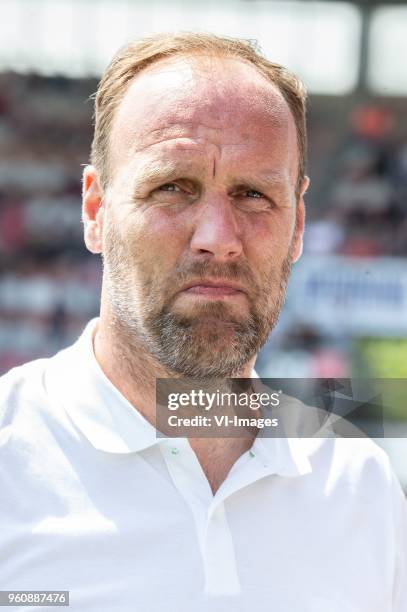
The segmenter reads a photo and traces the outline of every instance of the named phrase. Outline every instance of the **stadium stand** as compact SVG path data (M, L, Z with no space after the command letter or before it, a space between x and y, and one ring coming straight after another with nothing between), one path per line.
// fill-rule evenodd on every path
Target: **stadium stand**
M92 105L88 98L97 87L94 79L74 79L7 73L0 76L0 372L34 357L49 355L75 338L87 320L98 312L101 265L99 258L89 255L83 244L80 214L81 166L87 162L92 132ZM310 151L310 174L314 183L307 197L308 220L305 242L305 254L339 254L354 257L407 256L407 136L400 132L402 106L396 103L392 106L371 102L360 105L348 113L346 134L341 125L333 128L338 111L334 99L311 99L309 119ZM291 364L298 375L346 375L350 368L351 348L346 339L326 339L318 330L302 325L285 329L283 316L273 346L284 350L285 360L280 361L285 374L292 372ZM263 368L269 351L268 347L258 364Z

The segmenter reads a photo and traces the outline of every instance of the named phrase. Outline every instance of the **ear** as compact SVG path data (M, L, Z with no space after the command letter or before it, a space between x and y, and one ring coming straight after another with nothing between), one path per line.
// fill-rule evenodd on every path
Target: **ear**
M303 247L303 238L305 223L305 210L304 195L308 188L310 183L310 179L306 176L303 181L301 186L300 195L297 202L296 213L296 220L294 232L293 239L292 263L296 263L302 255Z
M84 168L83 177L82 202L82 218L84 225L84 238L87 249L94 254L101 253L103 246L102 240L103 232L103 219L104 215L103 198L103 194L98 174L94 166L89 165Z

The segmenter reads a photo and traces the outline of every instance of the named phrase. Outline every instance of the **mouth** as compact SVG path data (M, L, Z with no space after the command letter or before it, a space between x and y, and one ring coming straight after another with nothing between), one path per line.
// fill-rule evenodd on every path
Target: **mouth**
M244 289L236 283L231 282L227 280L217 279L219 280L202 279L204 280L195 281L187 284L181 291L186 294L194 296L200 296L211 299L221 299L245 295Z

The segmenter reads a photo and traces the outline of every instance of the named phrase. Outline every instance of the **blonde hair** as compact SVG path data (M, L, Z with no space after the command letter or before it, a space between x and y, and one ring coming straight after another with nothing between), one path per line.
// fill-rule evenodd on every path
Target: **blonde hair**
M99 172L103 189L108 185L109 177L108 155L111 129L115 111L123 98L132 79L144 69L161 59L183 55L203 56L208 55L239 59L252 65L264 76L279 89L290 109L296 126L299 157L297 188L297 195L306 172L307 143L306 126L306 90L301 80L284 67L268 60L261 54L255 42L209 34L182 32L174 34L164 33L153 35L131 43L122 48L114 57L102 76L95 97L95 125L94 136L91 148L91 161Z

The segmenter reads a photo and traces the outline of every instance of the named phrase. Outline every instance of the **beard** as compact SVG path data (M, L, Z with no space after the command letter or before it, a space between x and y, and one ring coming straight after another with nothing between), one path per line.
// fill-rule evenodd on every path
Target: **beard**
M257 280L246 261L226 263L214 263L209 260L180 261L170 275L163 281L160 270L154 271L151 261L135 245L133 254L130 245L121 238L111 222L105 225L104 250L104 283L112 317L112 323L120 337L121 344L130 355L145 354L147 358L153 358L169 375L196 379L223 378L238 376L242 369L258 352L265 343L277 321L285 299L286 289L292 266L292 243L282 263L277 267L274 260L269 262L261 278ZM209 278L220 278L239 282L248 291L245 295L248 302L245 314L237 312L230 303L219 300L212 301L198 300L186 310L177 308L176 302L179 290L189 282Z

